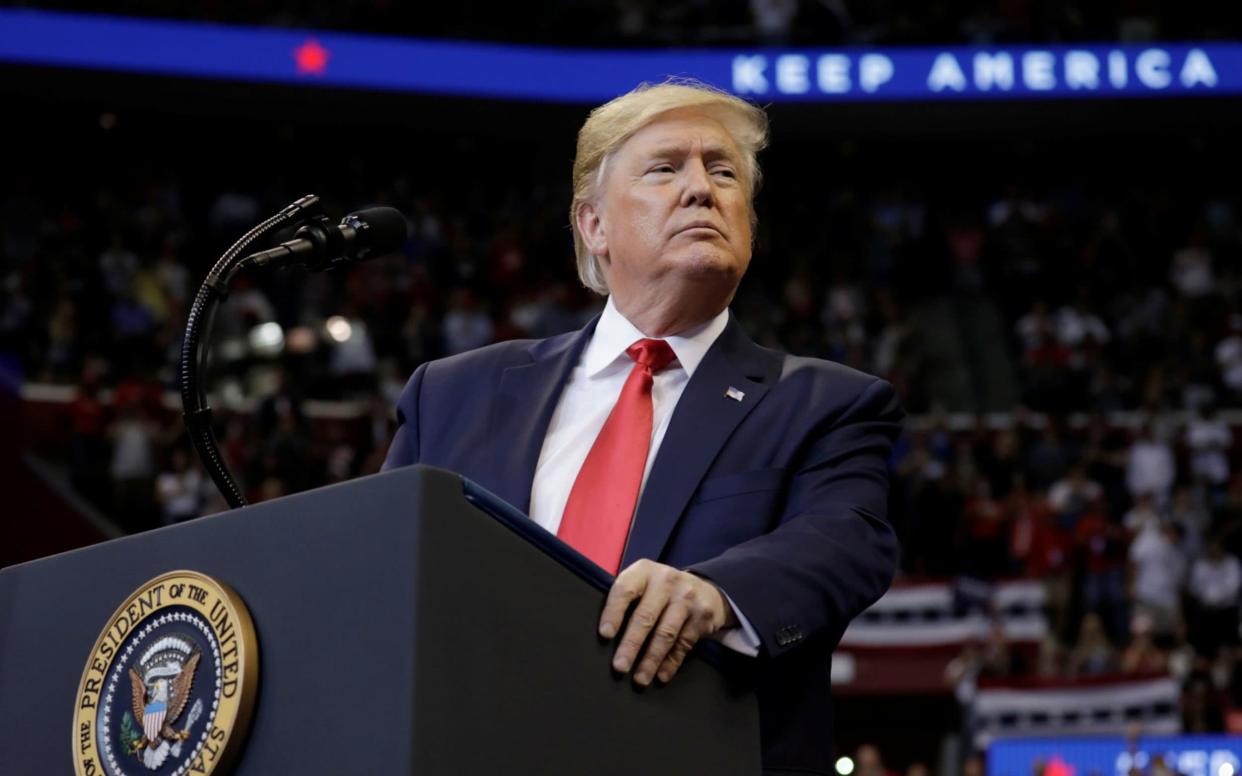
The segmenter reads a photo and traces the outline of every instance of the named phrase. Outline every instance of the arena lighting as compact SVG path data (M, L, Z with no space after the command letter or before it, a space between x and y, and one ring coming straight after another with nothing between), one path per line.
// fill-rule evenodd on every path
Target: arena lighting
M349 321L344 317L339 315L328 318L325 324L325 329L329 337L334 341L338 343L342 343L348 341L352 335L352 327Z
M843 776L848 776L853 773L855 765L852 759L846 755L837 760L835 766L837 773Z
M253 327L249 334L249 344L255 354L268 357L278 355L284 347L284 333L281 326L275 322L266 322Z
M506 99L595 104L629 90L640 81L660 81L670 76L691 76L762 102L821 102L1127 98L1242 94L1242 42L1110 44L983 47L910 47L818 49L570 49L266 28L6 8L0 10L0 62L176 76Z
M1235 771L1234 766L1230 763L1221 763L1218 769L1218 776L1234 776Z

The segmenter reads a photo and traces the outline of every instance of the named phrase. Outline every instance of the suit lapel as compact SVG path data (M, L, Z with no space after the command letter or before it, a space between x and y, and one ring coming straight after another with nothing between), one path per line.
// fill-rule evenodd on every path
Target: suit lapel
M562 390L595 328L598 317L581 330L569 336L542 341L532 346L530 363L509 367L503 371L492 412L491 422L493 455L489 471L491 487L495 493L525 513L529 512L532 481L545 436Z
M779 363L745 336L731 316L728 326L704 358L680 397L644 489L622 562L623 567L640 558L659 558L675 526L711 464L736 427L754 408L767 392ZM736 390L744 394L738 401Z

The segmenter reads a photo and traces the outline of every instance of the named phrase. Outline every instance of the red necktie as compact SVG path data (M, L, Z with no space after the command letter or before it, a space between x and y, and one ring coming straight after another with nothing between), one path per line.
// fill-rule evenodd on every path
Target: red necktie
M582 466L569 496L558 532L558 537L614 575L618 571L643 478L653 429L652 387L655 373L665 368L676 356L664 340L641 339L625 351L636 362L623 387L619 397Z

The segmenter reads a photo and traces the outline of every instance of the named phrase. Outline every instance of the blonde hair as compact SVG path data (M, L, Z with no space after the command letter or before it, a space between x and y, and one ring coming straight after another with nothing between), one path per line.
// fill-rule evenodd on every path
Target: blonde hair
M633 90L593 109L579 132L572 176L573 192L570 214L579 277L586 287L602 295L608 294L608 287L597 257L588 251L577 224L577 214L581 206L595 198L609 159L632 135L663 114L676 109L693 108L706 113L721 123L743 154L743 178L750 197L752 226L756 218L753 203L761 182L761 173L756 156L768 143L768 118L762 109L728 93L693 79L671 79L659 84L642 83Z

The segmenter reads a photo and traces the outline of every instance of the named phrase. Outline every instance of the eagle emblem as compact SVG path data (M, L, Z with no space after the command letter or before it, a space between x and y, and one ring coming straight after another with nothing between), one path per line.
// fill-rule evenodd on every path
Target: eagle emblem
M191 570L169 571L143 583L115 611L94 644L80 680L73 715L73 771L78 776L169 776L192 773L202 776L226 772L237 761L254 705L258 679L258 644L248 610L238 594L222 582Z
M198 715L192 714L186 725L179 731L175 727L189 700L196 670L202 654L186 641L173 635L159 640L144 653L135 667L131 666L129 672L132 693L131 706L135 721L140 719L143 735L131 743L130 751L150 768L158 768L165 758L171 745L179 749L179 744L190 736L189 729Z

